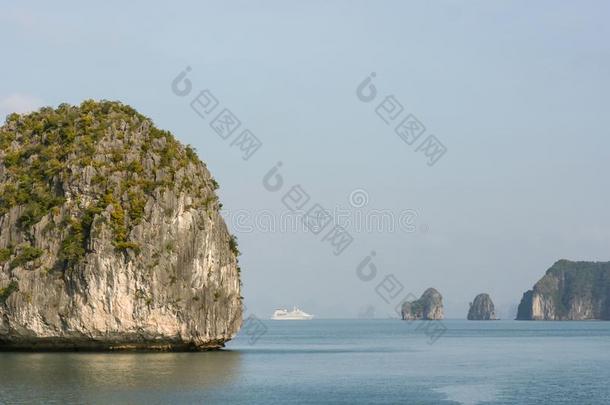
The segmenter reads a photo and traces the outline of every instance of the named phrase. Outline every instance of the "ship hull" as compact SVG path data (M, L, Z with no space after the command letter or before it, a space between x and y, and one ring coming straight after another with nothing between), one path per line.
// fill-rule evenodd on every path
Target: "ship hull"
M305 317L284 316L283 316L281 317L272 317L271 320L309 320L313 319L313 316Z

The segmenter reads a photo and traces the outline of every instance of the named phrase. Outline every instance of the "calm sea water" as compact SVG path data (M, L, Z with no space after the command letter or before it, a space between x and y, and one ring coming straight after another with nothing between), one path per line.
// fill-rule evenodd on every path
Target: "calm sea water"
M495 404L610 404L610 322L533 322L499 321L490 322L444 321L449 331L431 346L421 330L416 330L417 322L408 323L396 320L314 320L310 321L264 321L268 331L255 343L250 345L250 337L244 334L228 344L224 352L198 353L123 354L73 353L0 353L0 403L253 403L268 404L309 403Z

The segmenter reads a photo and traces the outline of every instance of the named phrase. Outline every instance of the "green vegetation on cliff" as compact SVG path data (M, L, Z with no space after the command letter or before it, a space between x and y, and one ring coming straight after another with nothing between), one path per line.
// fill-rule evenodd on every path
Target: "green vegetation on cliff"
M15 281L11 281L8 286L4 288L0 288L0 305L5 303L6 301L10 296L12 294L17 291L18 291L18 283Z
M11 262L9 267L13 268L17 267L33 261L42 256L43 252L41 249L33 247L28 244L24 244L17 249L17 254L15 258Z
M85 256L93 222L107 209L110 213L109 220L113 235L113 244L117 250L139 252L140 246L130 239L130 233L142 220L145 214L147 198L156 191L179 191L191 188L192 182L184 175L179 182L176 177L178 172L200 162L192 146L183 147L168 131L158 130L150 120L130 107L117 102L88 100L77 106L62 104L56 109L47 107L27 115L11 114L0 129L0 163L4 169L3 180L0 184L0 217L17 208L19 217L17 222L22 231L29 234L47 216L46 225L65 228L57 268L71 268ZM0 262L9 260L14 253L20 255L12 258L11 266L26 263L42 252L25 250L21 253L4 250L0 251ZM198 191L191 206L218 209L217 197L210 200L209 192ZM84 201L75 196L79 190L66 189L66 183L80 180L79 187L87 189L88 200ZM210 177L207 187L212 191L218 188L218 183ZM232 241L231 249L236 249L236 243ZM66 204L75 209L65 210Z

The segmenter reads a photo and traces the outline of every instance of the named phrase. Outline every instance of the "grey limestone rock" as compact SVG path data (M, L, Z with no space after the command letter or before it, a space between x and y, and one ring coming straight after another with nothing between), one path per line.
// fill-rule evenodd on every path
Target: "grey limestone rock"
M51 350L91 349L96 350L144 349L151 350L202 350L220 348L237 333L242 321L242 309L237 245L219 213L219 203L215 193L217 184L192 148L183 146L168 132L157 129L149 119L122 103L85 101L79 106L61 105L56 109L48 108L26 115L11 114L0 129L0 349Z

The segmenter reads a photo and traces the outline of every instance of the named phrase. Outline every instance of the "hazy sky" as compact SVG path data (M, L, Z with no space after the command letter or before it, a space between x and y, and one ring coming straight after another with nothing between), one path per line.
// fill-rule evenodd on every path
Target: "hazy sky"
M610 167L610 55L609 2L599 1L441 1L245 1L173 2L171 6L143 2L22 2L0 5L1 50L0 113L93 98L119 100L129 104L196 149L218 181L226 220L239 238L244 294L249 311L265 317L276 307L298 305L321 317L354 317L371 305L381 317L391 315L398 298L383 302L375 288L390 273L405 287L400 296L434 286L444 295L447 317L465 317L469 303L478 292L490 292L502 317L557 259L610 261L610 190L607 178ZM310 232L279 230L279 218L286 210L281 197L297 183L311 196L307 208L317 203L350 219L347 228L355 240L340 256L333 255L331 245ZM247 162L230 139L224 141L188 104L202 89L209 89L220 103L218 108L229 108L264 144ZM424 154L402 141L374 110L390 94L404 106L403 116L412 113L427 127L422 139L433 133L447 148L446 154L431 168ZM394 217L397 229L359 230L355 220L381 212ZM263 175L280 160L284 189L273 193L262 186ZM171 93L171 81L188 65L192 94L181 98ZM367 283L356 276L357 265L374 249L377 275ZM356 88L372 71L378 98L367 104L356 97ZM352 191L366 199L350 206ZM412 226L399 226L400 218L412 218ZM265 226L274 215L277 230Z

